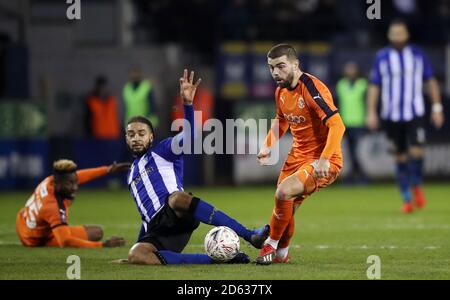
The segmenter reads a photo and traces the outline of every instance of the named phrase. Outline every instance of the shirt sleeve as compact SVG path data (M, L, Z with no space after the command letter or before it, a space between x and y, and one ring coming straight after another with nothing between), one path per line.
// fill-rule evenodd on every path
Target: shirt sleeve
M151 156L151 152L155 152L157 154L167 160L173 162L178 158L181 156L182 152L181 153L182 147L173 143L177 143L177 139L170 137L163 140L157 145L154 147L149 149L147 153ZM177 150L181 151L180 152L179 154Z
M432 66L428 57L425 53L422 52L421 55L422 55L423 65L423 80L426 81L433 77L433 70Z
M289 124L287 120L285 119L280 107L279 101L280 88L277 88L277 89L275 93L276 113L275 120L270 129L265 139L264 144L266 146L270 148L271 147L286 133L289 128Z
M71 231L69 226L65 225L66 226L59 226L52 229L52 232L56 239L58 243L59 247L66 247L87 248L96 248L104 246L102 242L96 242L82 239L71 235Z
M326 144L321 154L321 158L330 159L334 153L338 150L341 145L342 138L345 131L345 127L339 114L336 114L329 118L325 124L329 129L328 133L327 138Z
M377 55L371 69L369 81L372 84L376 85L381 86L382 80L381 81L380 63L381 59L379 54L377 54Z
M78 181L80 185L105 175L108 173L108 168L107 166L103 166L101 167L85 169L77 171Z
M331 93L327 87L322 83L318 81L314 81L310 78L305 80L305 84L308 91L305 95L305 100L310 108L312 108L317 115L320 119L324 123L332 116L339 112L335 105Z
M184 109L184 117L183 130L178 134L171 140L171 149L172 154L176 156L180 155L184 153L193 153L194 143L195 137L196 139L195 129L194 110L193 105L183 105Z

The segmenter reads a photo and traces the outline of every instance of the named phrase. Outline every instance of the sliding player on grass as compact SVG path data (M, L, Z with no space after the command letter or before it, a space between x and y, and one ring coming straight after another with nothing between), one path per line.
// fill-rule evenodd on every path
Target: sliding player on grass
M270 236L266 241L256 260L258 264L270 264L274 262L287 262L289 242L294 232L294 213L305 198L318 190L329 185L335 181L342 166L341 141L345 128L336 108L329 90L319 79L300 70L296 51L292 46L285 44L279 44L271 49L268 53L268 63L272 77L278 86L275 93L276 109L276 119L257 157L261 165L266 164L270 154L270 149L290 128L294 142L279 176L277 189L275 195L275 206L272 214L270 226Z
M121 237L113 237L103 242L99 241L103 238L103 229L99 226L88 225L72 226L68 225L69 206L73 203L79 185L83 184L101 176L127 170L129 167L129 163L115 163L109 166L81 170L77 171L77 166L72 160L59 160L54 162L53 167L53 175L46 178L38 185L24 207L19 211L16 221L16 227L19 238L24 246L32 247L43 246L92 248L99 247L114 247L123 246L125 242Z
M257 248L261 248L262 244L268 235L269 225L257 230L249 230L235 220L206 202L183 191L183 155L175 153L173 146L188 141L193 141L194 129L194 120L193 99L200 79L194 84L194 71L188 80L188 71L184 70L183 76L180 80L180 95L184 103L185 125L182 132L173 138L168 138L155 145L151 144L154 138L154 131L151 123L147 118L139 116L133 117L129 120L126 129L126 139L128 147L135 157L128 178L129 189L135 201L143 222L137 243L130 249L127 263L156 265L163 264L210 264L215 262L205 254L181 254L187 244L193 231L198 227L200 222L215 226L226 226L231 228L240 236ZM249 263L249 258L244 253L240 253L230 262L235 263Z

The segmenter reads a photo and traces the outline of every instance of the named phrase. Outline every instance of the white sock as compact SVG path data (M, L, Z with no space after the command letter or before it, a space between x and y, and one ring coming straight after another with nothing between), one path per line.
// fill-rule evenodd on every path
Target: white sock
M279 240L274 240L269 237L269 238L266 239L265 243L270 245L275 249L277 249Z
M276 256L282 259L285 259L287 257L288 253L289 247L285 247L287 248L278 248L276 254Z

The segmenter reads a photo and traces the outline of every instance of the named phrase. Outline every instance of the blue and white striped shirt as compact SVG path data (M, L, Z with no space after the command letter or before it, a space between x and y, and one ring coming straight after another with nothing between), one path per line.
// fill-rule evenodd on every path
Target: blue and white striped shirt
M425 112L423 93L423 82L431 78L433 75L432 67L428 59L421 49L411 45L408 45L400 51L392 47L387 47L381 50L376 54L376 58L371 71L370 82L381 87L381 119L397 122L402 121L409 121L417 117L423 116Z
M156 145L149 148L145 154L135 159L129 171L127 179L128 187L134 199L145 228L145 226L161 208L163 208L169 195L174 192L183 190L183 154L175 154L172 148L172 143L176 141L182 145L186 131L184 130L174 138L167 138ZM191 132L190 130L191 137L193 137L194 119L194 113L192 105L184 105L185 116L185 120L190 123Z

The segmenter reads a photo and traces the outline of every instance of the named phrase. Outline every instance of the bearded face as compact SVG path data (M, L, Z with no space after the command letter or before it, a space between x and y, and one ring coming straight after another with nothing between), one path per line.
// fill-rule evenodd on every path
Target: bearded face
M287 88L292 87L296 68L298 68L298 60L290 61L285 54L282 56L274 59L268 58L268 63L269 67L272 77L276 83L280 88Z

